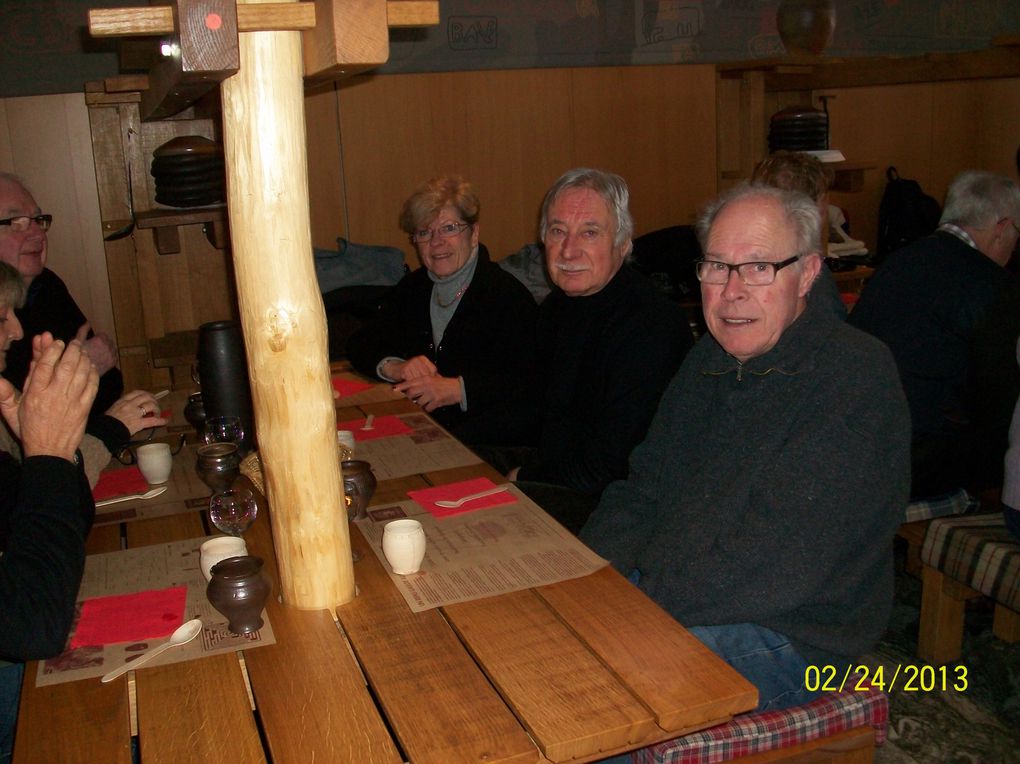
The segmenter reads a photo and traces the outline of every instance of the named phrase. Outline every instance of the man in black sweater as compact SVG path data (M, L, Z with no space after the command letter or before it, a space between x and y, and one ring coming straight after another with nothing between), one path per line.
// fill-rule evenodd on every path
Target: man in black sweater
M517 454L517 463L507 476L575 534L590 514L606 484L626 476L628 454L643 439L662 392L694 340L679 307L656 292L650 283L625 263L632 246L633 221L628 208L629 191L622 177L598 170L576 169L566 173L550 188L543 203L541 234L545 245L547 270L555 287L539 308L538 365L542 379L534 398L540 411L541 432L537 447Z

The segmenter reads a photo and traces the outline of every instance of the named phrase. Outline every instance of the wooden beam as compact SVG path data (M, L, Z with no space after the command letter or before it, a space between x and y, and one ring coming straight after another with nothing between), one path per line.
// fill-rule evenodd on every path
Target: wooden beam
M176 35L171 42L164 43L167 48L159 62L149 73L150 88L142 93L140 112L143 120L163 119L178 113L216 87L221 82L237 72L239 64L236 6L232 0L175 0Z
M171 34L175 31L173 19L173 8L169 6L109 9L91 9L88 14L90 35L97 37L157 36ZM282 30L300 30L313 28L316 24L314 3L309 2L293 3L269 3L258 5L238 5L236 10L238 32L246 32Z
M439 24L440 18L439 0L388 0L386 7L388 26L392 28L407 27L435 26Z

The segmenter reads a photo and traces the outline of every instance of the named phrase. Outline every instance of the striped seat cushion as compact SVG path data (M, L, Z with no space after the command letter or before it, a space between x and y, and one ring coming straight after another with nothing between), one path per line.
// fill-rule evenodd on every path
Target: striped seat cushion
M953 579L993 599L1011 610L1020 612L1020 546L1007 529L1002 514L998 513L935 519L929 525L921 552L922 562Z
M633 752L631 761L637 764L707 764L800 744L866 725L874 727L877 745L885 742L888 717L888 697L876 688L861 692L849 691L825 694L806 704L782 710L745 714L721 725Z
M960 489L954 492L939 496L915 500L908 504L904 522L911 522L955 515L961 515L969 511L974 511L979 505L979 501L969 496L966 490Z

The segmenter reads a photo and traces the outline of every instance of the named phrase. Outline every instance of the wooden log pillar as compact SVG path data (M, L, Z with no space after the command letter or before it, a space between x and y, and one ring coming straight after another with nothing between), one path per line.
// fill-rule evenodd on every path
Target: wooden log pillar
M335 433L335 415L328 363L325 313L314 270L310 229L300 31L243 32L239 36L240 69L222 84L223 127L230 227L241 318L247 353L259 447L263 466L280 578L278 585L286 604L303 609L331 608L354 597L353 569Z

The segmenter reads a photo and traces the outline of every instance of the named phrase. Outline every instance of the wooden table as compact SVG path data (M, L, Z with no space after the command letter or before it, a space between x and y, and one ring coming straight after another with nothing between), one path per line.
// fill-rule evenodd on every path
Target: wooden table
M332 612L289 609L273 599L267 607L277 643L248 651L140 670L106 685L91 679L36 689L34 662L26 668L14 762L131 762L132 729L136 729L141 762L402 762L446 764L453 762L587 762L718 723L756 706L756 690L610 567L580 579L413 614L358 531L352 527L352 544L362 557L354 564L359 597ZM118 550L122 536L129 547L204 535L204 513L195 512L95 529L89 542L91 552ZM401 500L408 489L480 476L501 479L489 466L477 465L381 482L373 503ZM270 576L276 576L270 527L264 505L259 518L245 535L250 552L264 557ZM408 402L396 401L338 411L340 419L416 410Z

